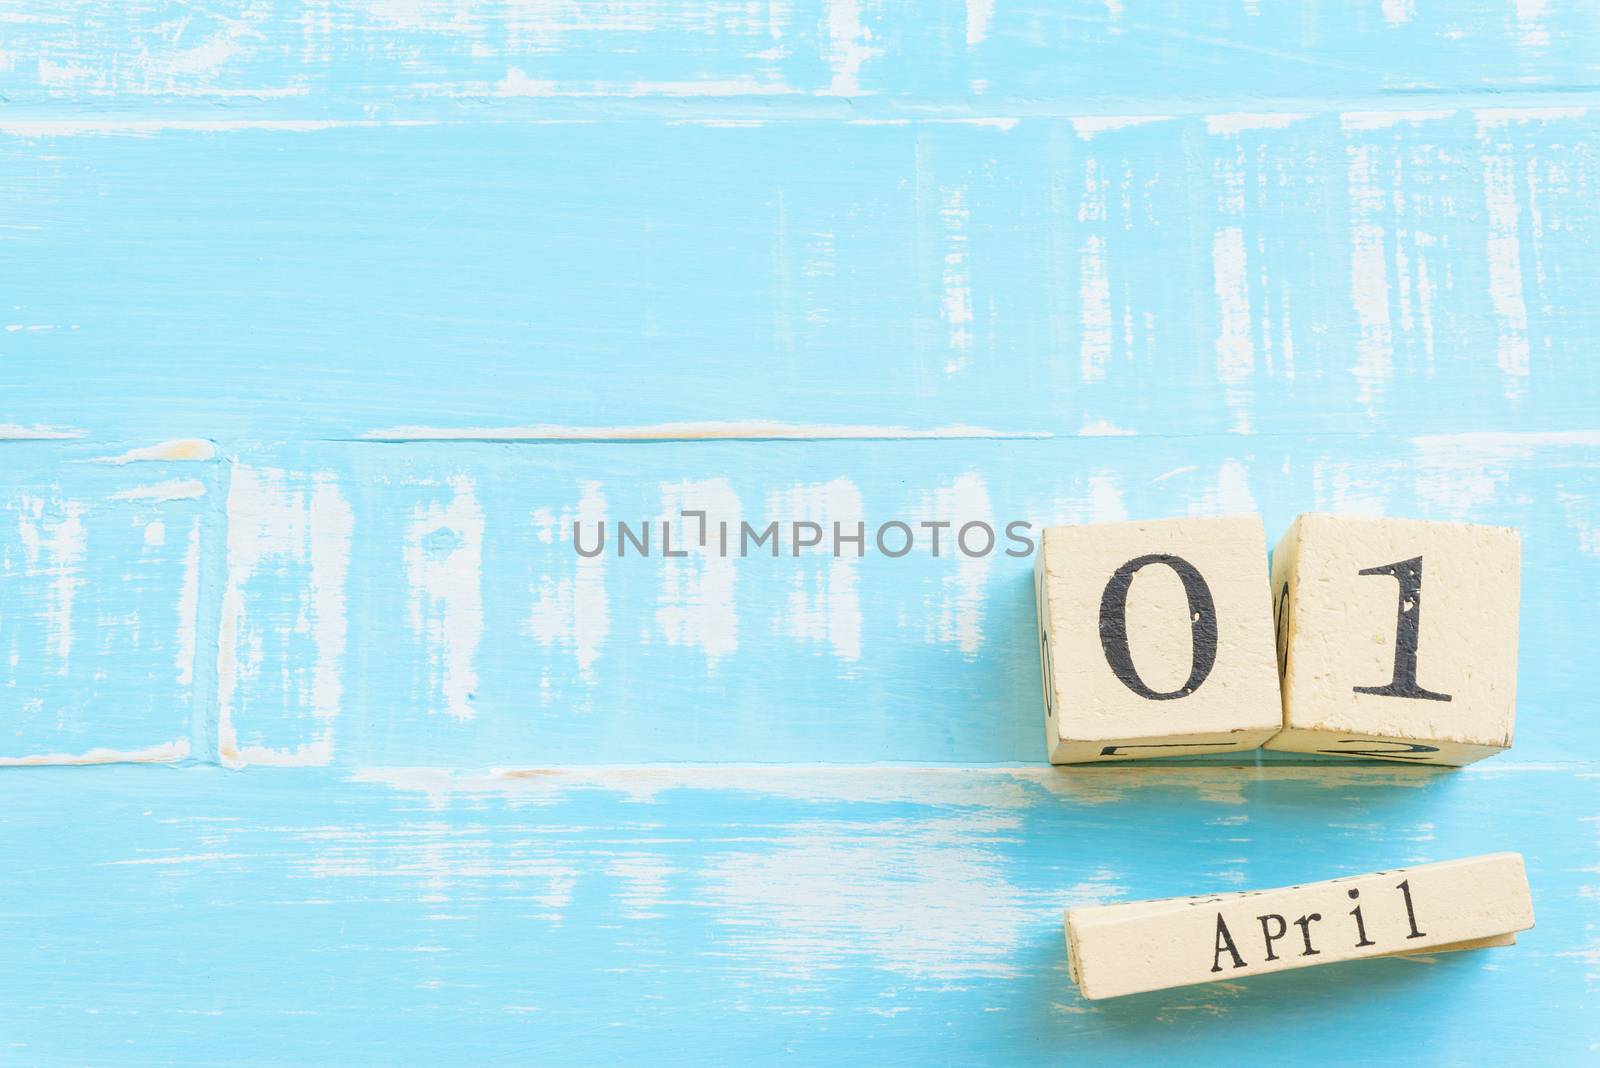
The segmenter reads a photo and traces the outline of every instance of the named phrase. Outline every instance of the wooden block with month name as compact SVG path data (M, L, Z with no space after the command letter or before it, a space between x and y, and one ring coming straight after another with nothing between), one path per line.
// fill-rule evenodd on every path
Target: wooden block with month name
M1049 760L1061 764L1254 750L1282 727L1262 524L1259 517L1192 518L1051 528L1043 531L1035 575Z
M1517 932L1533 927L1533 911L1521 855L1501 853L1276 889L1074 908L1065 912L1070 973L1085 998L1097 999L1356 959L1507 945Z
M1302 514L1277 546L1272 563L1272 585L1285 729L1266 744L1267 749L1447 765L1463 765L1501 751L1513 744L1520 579L1520 539L1515 529L1409 520Z

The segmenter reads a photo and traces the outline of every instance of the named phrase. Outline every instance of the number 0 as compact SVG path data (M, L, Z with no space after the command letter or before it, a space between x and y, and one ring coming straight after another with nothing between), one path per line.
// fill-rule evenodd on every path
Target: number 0
M1151 554L1128 561L1112 575L1103 592L1099 618L1100 639L1108 663L1116 677L1133 692L1148 700L1171 700L1190 695L1205 681L1214 666L1218 647L1217 621L1213 597L1204 579L1191 563L1181 557L1165 554ZM1178 689L1166 692L1154 691L1140 678L1133 663L1127 633L1127 601L1134 575L1149 564L1164 564L1178 575L1185 589L1192 634L1192 661L1190 675Z

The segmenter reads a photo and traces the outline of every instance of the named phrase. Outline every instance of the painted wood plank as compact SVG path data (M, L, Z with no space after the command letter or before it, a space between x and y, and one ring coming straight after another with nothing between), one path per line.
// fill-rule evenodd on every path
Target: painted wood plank
M655 121L178 129L100 122L12 126L0 149L8 177L6 376L0 419L132 440L201 435L219 440L614 435L671 423L685 436L749 422L801 437L864 427L893 433L1150 434L1591 429L1598 394L1590 360L1600 336L1585 267L1596 224L1595 114L1566 107L1363 111L886 125L798 119L731 128Z
M1148 517L1262 512L1271 541L1303 510L1469 520L1523 529L1524 583L1516 749L1506 759L1562 762L1596 750L1583 665L1596 631L1586 607L1600 567L1594 535L1600 444L1593 435L1486 435L1439 437L1240 438L971 441L618 444L374 443L296 447L237 460L228 497L229 545L218 661L223 758L240 763L497 765L677 761L1043 761L1045 746L1030 559L1005 527ZM916 548L893 559L876 546L878 529L897 520L913 528ZM779 558L751 541L739 558L740 523L758 532L781 523ZM617 522L652 527L650 556L617 541ZM793 556L793 523L817 522L824 542ZM600 522L609 530L604 555L580 557L571 538L575 522L592 552ZM975 529L963 554L952 538L969 521L997 532L993 552ZM864 524L864 556L831 540L835 521L845 534ZM706 511L711 531L703 548L685 511ZM669 522L678 558L663 558L660 523ZM948 522L937 558L927 523ZM884 547L898 553L904 535L889 529ZM716 530L731 524L726 557ZM280 531L299 532L280 552Z
M430 0L330 0L308 7L288 1L213 4L197 10L152 0L57 7L37 2L10 5L4 95L12 104L35 109L209 107L318 117L473 107L494 112L573 101L613 108L642 100L690 113L705 101L749 100L770 113L847 100L852 108L937 104L954 109L991 102L1042 107L1086 100L1301 97L1592 87L1597 73L1594 15L1583 5L1482 0L1434 6L1408 0L1285 7L1218 0L1126 6L1121 3L1019 4L981 0L936 6L829 0L760 5L622 2L603 5L475 4Z
M691 760L1038 761L1043 751L1029 558L1005 528L1145 516L1263 512L1274 536L1302 509L1392 514L1515 525L1525 532L1525 597L1516 759L1562 761L1595 745L1581 665L1595 631L1584 606L1595 579L1596 442L1592 434L1493 434L1444 437L1265 439L835 442L629 444L355 443L264 450L220 465L159 460L121 465L82 462L137 451L95 443L9 442L7 643L15 663L14 758L72 758L95 750L172 755L189 738L194 757L238 764L416 763L482 767L511 763ZM729 555L695 544L687 508L733 527ZM617 522L652 526L652 555L617 558ZM987 555L966 555L951 539L966 522L988 523L997 543ZM889 559L874 535L889 522L908 523L920 547ZM758 531L782 524L780 558L757 545L738 558L739 523ZM577 521L592 544L602 522L611 538L605 555L586 560L570 540ZM868 531L861 558L847 542L833 557L831 523ZM794 522L817 522L823 544L793 556ZM660 522L668 521L687 558L663 558ZM949 522L938 558L924 523Z
M1582 1063L1596 1041L1594 771L1487 763L1456 773L1384 768L979 770L775 768L552 769L515 777L370 770L347 779L322 773L149 768L31 769L0 777L0 847L28 861L0 868L0 931L9 964L0 971L0 1047L11 1061L214 1063L220 1050L240 1062L521 1060L572 1063L859 1059L1011 1065L1062 1061L1281 1063L1286 1035L1302 1036L1331 1058L1401 1064L1425 1055L1446 1062L1474 1060L1490 1040L1510 1058ZM1292 883L1505 848L1524 852L1539 923L1510 948L1353 964L1097 1003L1081 1001L1068 979L1060 909L1078 904Z
M211 716L212 620L202 611L201 591L207 559L221 560L211 544L221 518L217 470L208 441L176 441L135 449L17 439L40 431L12 427L10 440L0 440L0 765L180 760L212 750L206 725Z

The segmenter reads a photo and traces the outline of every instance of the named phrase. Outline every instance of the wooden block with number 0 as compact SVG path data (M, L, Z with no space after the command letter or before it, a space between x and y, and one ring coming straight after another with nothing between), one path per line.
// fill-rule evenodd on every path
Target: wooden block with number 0
M1257 748L1282 726L1262 523L1258 517L1179 519L1052 528L1045 531L1035 563L1049 759L1058 764L1219 753Z
M1509 748L1513 740L1520 590L1520 538L1514 529L1410 520L1301 514L1274 552L1272 580L1285 729L1267 744L1267 749L1446 765L1466 764Z

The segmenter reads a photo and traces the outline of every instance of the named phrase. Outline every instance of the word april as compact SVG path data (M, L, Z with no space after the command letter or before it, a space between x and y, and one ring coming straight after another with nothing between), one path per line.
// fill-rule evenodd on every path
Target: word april
M1312 925L1325 919L1321 913L1313 912L1288 922L1281 913L1268 913L1255 917L1260 926L1265 961L1278 961L1277 944L1287 936L1291 926L1298 928L1299 941L1293 944L1302 947L1300 956L1318 956L1322 952L1314 947ZM1224 971L1224 954L1231 959L1233 968L1243 968L1247 966L1221 911L1216 914L1216 942L1211 972ZM1349 913L1354 941L1351 949L1361 949L1377 945L1368 936L1361 905L1357 904ZM1426 933L1417 928L1417 921L1408 881L1403 880L1395 886L1404 899L1405 912L1410 928L1407 939L1424 938ZM1346 894L1353 901L1360 900L1360 888L1351 887Z

